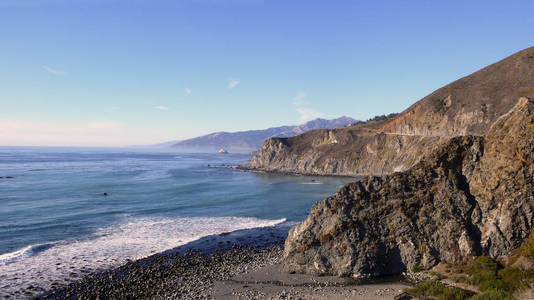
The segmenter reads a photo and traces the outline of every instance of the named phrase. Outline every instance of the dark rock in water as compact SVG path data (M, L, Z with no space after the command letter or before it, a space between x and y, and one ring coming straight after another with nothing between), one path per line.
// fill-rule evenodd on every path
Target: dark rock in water
M521 97L515 106L495 122L484 137L466 136L453 138L406 172L379 177L371 176L345 186L333 196L313 206L307 219L292 229L286 241L284 254L285 268L291 272L361 277L397 274L418 267L429 268L440 262L460 263L478 255L488 255L495 258L508 253L519 246L528 235L534 215L534 103L526 97Z
M10 176L6 176L3 178L8 179L14 179L14 177Z
M108 196L109 195L106 191L105 193L104 191L103 196Z

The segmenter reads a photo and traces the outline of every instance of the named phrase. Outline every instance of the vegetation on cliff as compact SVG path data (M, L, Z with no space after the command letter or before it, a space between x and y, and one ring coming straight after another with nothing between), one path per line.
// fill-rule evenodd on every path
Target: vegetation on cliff
M468 299L472 300L491 299L521 299L529 296L532 291L526 291L534 285L534 262L529 258L522 255L525 249L532 247L533 241L527 239L520 249L513 251L511 255L506 257L506 261L497 261L487 256L480 256L472 259L467 263L455 266L449 265L442 270L437 279L419 283L414 287L406 290L410 295L417 296L431 296L440 299ZM459 283L466 287L471 287L471 291L452 286L455 283ZM478 293L471 292L478 289Z

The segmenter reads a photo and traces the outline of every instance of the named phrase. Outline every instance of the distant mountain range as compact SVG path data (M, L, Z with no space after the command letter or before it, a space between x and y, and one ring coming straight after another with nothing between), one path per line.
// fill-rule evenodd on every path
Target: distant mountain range
M335 119L329 120L319 118L300 125L275 127L262 130L254 130L235 132L218 132L190 139L179 141L171 141L156 145L159 147L169 147L178 149L199 150L216 150L223 148L230 151L234 150L247 151L258 150L263 144L266 139L274 137L292 137L316 129L331 129L344 127L351 124L360 122L350 117L343 116Z

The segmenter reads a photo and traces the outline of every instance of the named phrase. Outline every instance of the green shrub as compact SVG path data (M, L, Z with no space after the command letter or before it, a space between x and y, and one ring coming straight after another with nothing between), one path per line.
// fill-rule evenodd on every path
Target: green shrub
M486 278L478 283L477 285L479 286L482 291L509 291L510 289L503 281L497 278Z
M498 276L503 281L504 285L508 287L508 290L513 291L523 289L528 287L526 280L529 276L528 272L522 270L518 268L507 267L498 271Z
M498 263L486 256L481 256L465 265L459 266L458 269L461 272L470 275L468 281L470 284L479 285L484 284L488 286L497 285L491 282L497 279L497 273L500 267Z
M416 273L420 272L424 270L423 265L422 267L419 263L419 265L414 265L411 269L412 273Z
M484 293L472 299L513 299L511 294L516 291L527 288L534 278L534 271L528 271L517 268L509 267L504 267L492 259L486 256L481 256L465 265L458 267L458 270L468 275L466 282L470 284L478 286Z
M431 296L441 300L461 300L468 299L472 295L467 292L461 289L449 287L439 282L435 281L431 281L418 284L414 287L406 290L409 294L416 296Z
M479 294L474 296L469 299L471 300L515 300L515 299L509 292L503 291L490 291L488 292L484 292L483 294Z
M472 276L467 280L471 284L479 286L482 291L511 291L510 287L504 282L501 279L498 275L498 271L503 267L489 257L485 256L480 256L470 263L465 270L468 272L466 273Z
M520 255L531 259L534 259L534 230L531 230L531 231L528 238L524 241L522 246L520 248Z

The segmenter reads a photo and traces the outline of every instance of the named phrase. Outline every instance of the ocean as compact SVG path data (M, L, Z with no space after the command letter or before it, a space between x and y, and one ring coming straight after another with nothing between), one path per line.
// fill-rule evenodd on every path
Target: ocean
M85 274L121 265L127 262L178 247L209 236L249 229L271 227L288 228L305 218L313 204L334 193L351 179L338 178L278 175L243 171L231 168L245 163L251 158L249 154L187 153L167 150L131 149L0 147L0 297L30 297L50 288L76 280Z

